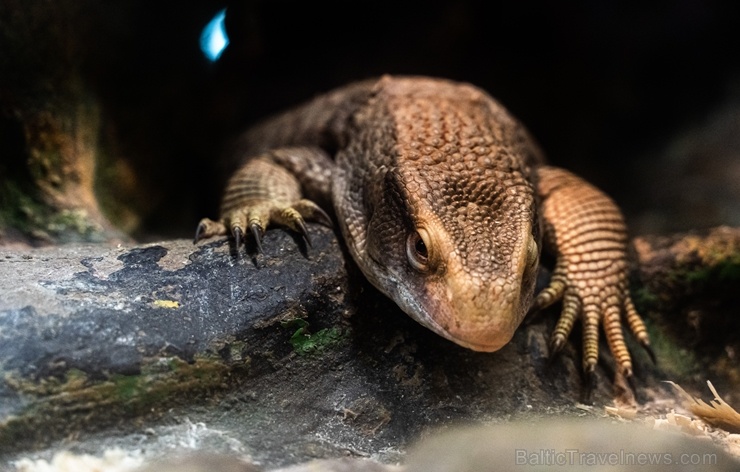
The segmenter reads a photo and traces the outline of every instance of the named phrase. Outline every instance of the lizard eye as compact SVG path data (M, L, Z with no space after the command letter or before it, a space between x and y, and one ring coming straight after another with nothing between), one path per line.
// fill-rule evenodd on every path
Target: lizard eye
M409 234L407 238L406 251L409 262L413 268L419 271L426 271L428 267L429 257L428 247L419 231L414 231Z

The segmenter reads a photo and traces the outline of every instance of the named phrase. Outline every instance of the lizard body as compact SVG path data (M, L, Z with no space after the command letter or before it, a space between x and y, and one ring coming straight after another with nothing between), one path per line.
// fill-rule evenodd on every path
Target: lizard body
M308 237L304 219L332 224L320 205L332 207L350 253L368 280L419 323L460 345L479 351L496 351L509 342L527 312L563 299L563 312L552 337L551 352L561 349L577 317L584 323L584 370L592 374L597 361L599 328L602 324L620 375L632 376L631 358L623 339L622 326L625 322L644 347L650 346L646 330L629 297L626 279L626 228L618 207L602 192L565 170L547 166L526 130L492 97L471 85L430 78L385 76L379 79L356 83L317 98L292 111L267 120L240 137L235 153L244 163L232 176L223 195L220 220L202 219L195 239L231 233L239 244L248 230L258 243L268 225L283 225ZM535 297L535 281L543 242L557 260L550 285Z

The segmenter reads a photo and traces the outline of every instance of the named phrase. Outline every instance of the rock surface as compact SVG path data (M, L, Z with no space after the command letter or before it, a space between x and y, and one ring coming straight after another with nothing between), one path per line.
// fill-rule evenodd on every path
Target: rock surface
M141 451L153 459L179 447L243 453L265 465L280 466L320 457L369 456L385 461L396 461L408 443L433 427L452 423L537 417L550 414L598 415L576 407L582 388L577 348L571 347L548 366L546 345L552 321L548 316L519 330L511 344L495 354L476 353L458 347L421 328L364 281L353 264L347 263L332 231L313 226L314 247L307 249L284 231L270 231L264 240L265 254L255 258L237 252L224 240L198 244L177 240L139 247L67 246L28 250L3 250L0 254L0 366L0 450L7 461L23 456L48 457L60 446L84 453L114 447ZM593 398L597 405L612 404L611 371L607 362L599 369ZM641 386L655 384L651 371L637 369ZM652 387L638 389L638 398L649 396ZM638 365L645 364L647 357L636 351Z
M734 405L740 404L740 318L736 315L740 306L740 294L737 289L740 284L740 228L723 226L705 230L661 236L638 237L633 240L636 255L633 273L639 282L635 284L636 301L645 316L649 318L653 326L651 335L653 346L662 351L662 364L666 378L712 380L725 395L725 400Z

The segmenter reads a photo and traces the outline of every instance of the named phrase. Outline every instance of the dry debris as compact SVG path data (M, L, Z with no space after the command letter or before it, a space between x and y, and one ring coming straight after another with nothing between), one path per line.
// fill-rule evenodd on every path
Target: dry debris
M696 398L687 393L682 387L671 381L666 382L676 388L685 400L684 405L688 410L708 424L717 428L720 428L730 433L740 433L740 414L735 410L721 398L710 381L707 381L708 386L715 398L708 404L701 399Z

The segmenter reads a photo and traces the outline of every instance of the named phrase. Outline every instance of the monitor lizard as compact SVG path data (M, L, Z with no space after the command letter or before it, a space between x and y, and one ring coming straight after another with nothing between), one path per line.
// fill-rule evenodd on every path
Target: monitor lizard
M546 164L540 150L523 126L495 99L472 85L434 78L385 76L345 86L258 125L238 137L235 154L243 163L230 178L222 199L220 220L202 219L197 227L195 240L231 233L238 249L248 231L261 251L261 240L268 226L281 225L301 234L310 243L305 221L333 224L323 208L332 209L351 256L368 280L418 322L447 339L472 350L492 352L507 344L529 310L538 310L562 299L562 313L551 337L550 352L555 354L564 346L577 317L583 322L583 369L590 379L597 363L599 330L602 326L619 374L630 379L633 365L623 334L623 323L652 356L648 334L627 290L626 227L621 211L607 195L570 172ZM556 257L550 284L535 297L535 284L542 245Z

